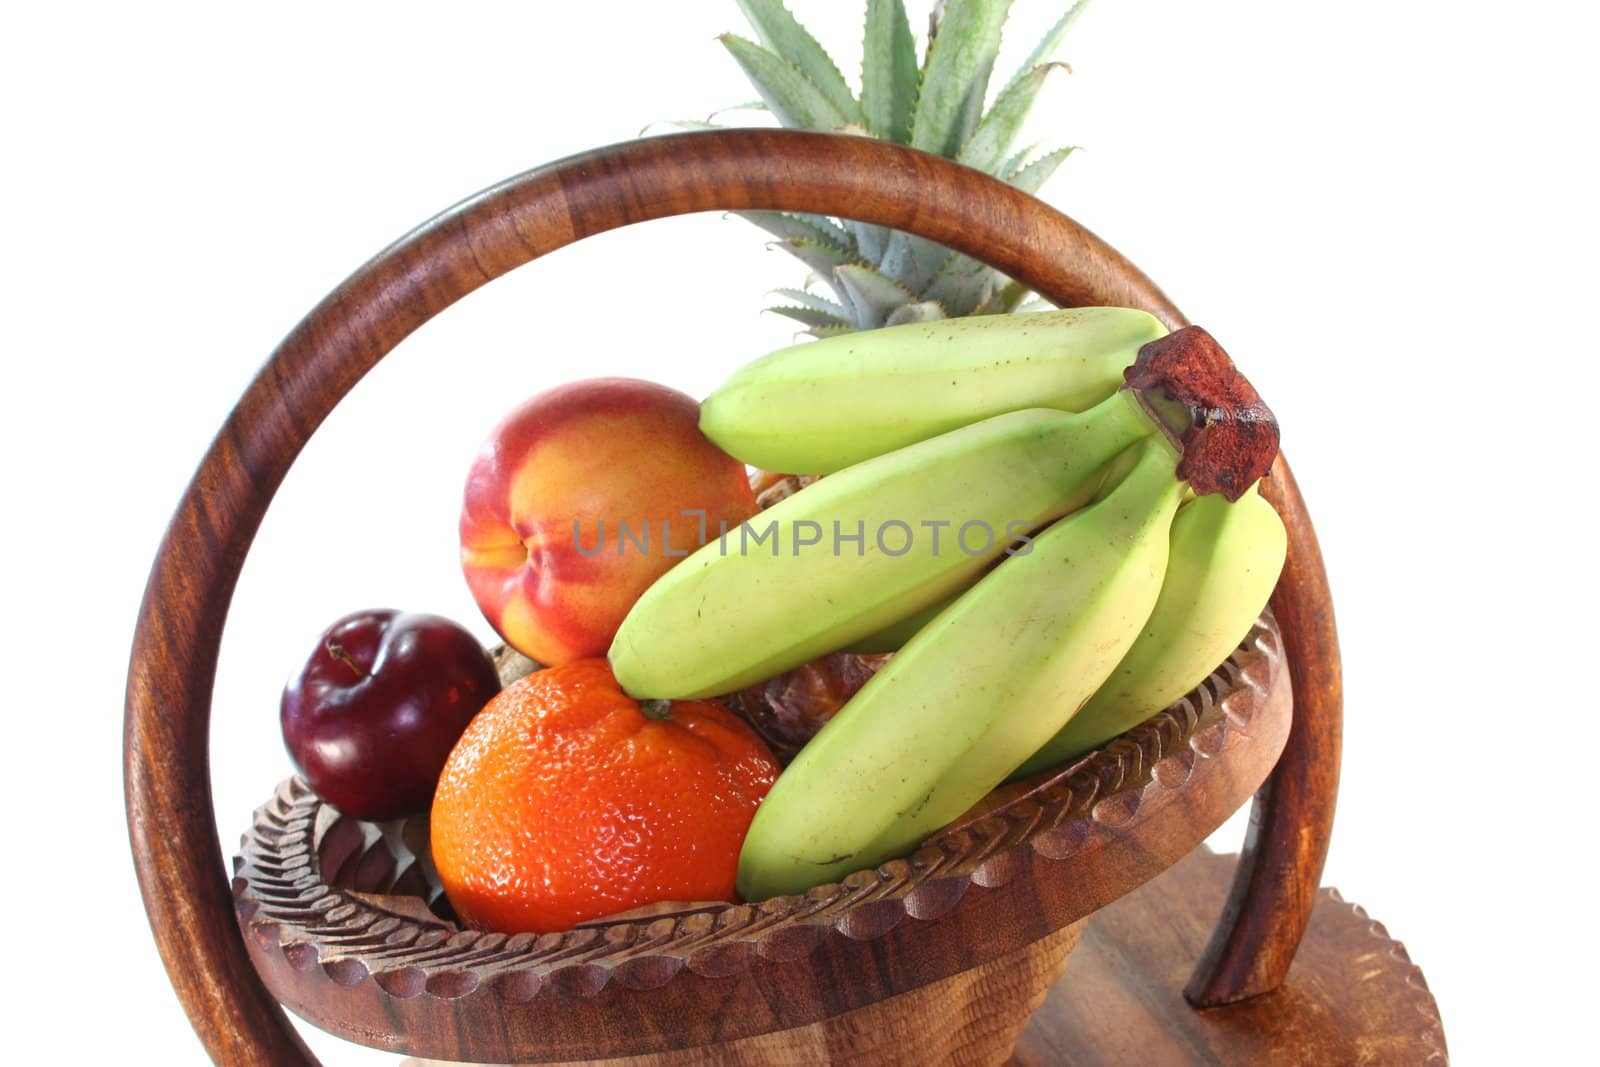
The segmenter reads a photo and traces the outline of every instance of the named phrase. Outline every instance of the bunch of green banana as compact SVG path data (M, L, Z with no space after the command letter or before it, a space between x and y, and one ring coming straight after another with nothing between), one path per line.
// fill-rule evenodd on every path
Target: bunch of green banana
M1119 308L921 324L826 340L773 353L743 370L703 406L702 426L715 441L744 462L825 476L699 549L651 586L624 620L609 653L623 689L640 698L695 698L728 693L840 649L899 651L800 752L759 808L740 857L739 889L749 899L799 891L905 852L1010 776L1062 763L1165 707L1204 678L1248 631L1274 586L1286 547L1282 523L1253 487L1277 453L1277 423L1213 338L1193 326L1167 335L1151 317Z
M1216 495L1197 497L1181 506L1172 524L1168 566L1159 597L1137 640L1107 681L1055 737L1018 768L1012 777L1024 777L1065 763L1096 748L1180 699L1203 681L1235 649L1268 602L1285 560L1287 541L1283 522L1254 486L1237 502Z
M1079 415L1037 408L996 415L870 459L820 479L696 551L653 584L626 615L608 654L617 679L630 695L679 699L725 694L860 641L934 607L971 585L995 561L1026 548L1028 534L1081 506L1098 491L1107 465L1131 446L1162 431L1133 391L1123 389Z
M1034 540L1028 552L1007 558L913 637L800 752L759 807L740 855L738 889L748 900L799 892L903 853L966 810L1048 741L1100 687L1135 643L1159 596L1167 566L1169 529L1186 487L1176 476L1177 452L1163 436L1153 435L1139 446L1132 469L1099 500L1059 520Z
M1180 506L1172 526L1168 568L1157 603L1141 634L1113 674L1060 733L1009 776L1013 781L1059 766L1088 753L1179 700L1201 683L1229 656L1268 603L1286 557L1287 533L1275 509L1252 487L1237 502L1215 495L1193 498ZM954 597L850 646L850 651L870 653L896 652L951 602Z
M1195 688L1230 655L1267 604L1286 558L1286 531L1276 511L1253 486L1237 502L1216 495L1191 498L1179 507L1171 527L1167 568L1156 603L1134 643L1112 673L1060 732L1007 777L1011 781L1067 765L1173 704ZM857 645L863 651L892 651L901 647L946 606L940 605ZM974 783L974 799L982 795L980 783Z
M1143 345L1168 333L1158 320L1141 310L1101 307L1042 312L1021 317L991 316L913 323L828 338L775 351L745 366L702 404L700 429L719 447L747 463L772 471L825 474L1000 413L1039 407L1079 413L1101 402L1123 385L1123 373Z

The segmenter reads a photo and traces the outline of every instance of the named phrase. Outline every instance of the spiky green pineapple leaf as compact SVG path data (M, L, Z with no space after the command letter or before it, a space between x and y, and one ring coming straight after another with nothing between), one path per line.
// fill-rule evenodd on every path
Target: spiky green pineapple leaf
M958 253L950 252L933 279L923 291L924 298L939 302L953 318L972 314L1004 280L997 272L971 257Z
M884 326L894 326L908 323L940 320L948 317L945 308L936 301L923 301L918 303L901 305L893 310L884 322Z
M643 137L647 135L658 127L684 132L694 132L726 128L708 120L681 120L659 120L653 121L640 129L638 136Z
M768 49L735 34L725 34L718 38L743 69L775 116L784 126L830 131L851 125L854 120L851 115L839 110L805 74L802 70Z
M999 286L970 313L974 315L1008 314L1014 311L1031 292L1026 286L1016 280L1008 278Z
M782 305L768 306L767 311L792 319L812 329L831 327L852 327L851 319L819 311L813 308Z
M951 254L949 249L939 243L898 230L892 230L884 252L878 266L881 271L914 293L921 294L937 275L941 267Z
M1005 277L974 258L961 253L951 252L922 293L924 297L941 301L953 316L976 314L1003 284ZM1030 194L1035 194L1075 148L1068 146L1053 151L1031 162L1023 163L1028 153L1020 153L1005 164L1010 170L999 175L1008 183Z
M992 172L996 176L1007 181L1033 157L1040 147L1040 142L1032 142L1026 146L1013 152L1009 157Z
M780 0L738 0L766 47L733 35L721 38L782 125L827 130L845 129L910 144L984 170L1034 194L1073 150L1065 147L1035 158L1037 145L1017 150L1012 145L1053 68L1049 60L1088 2L1076 0L1039 43L984 115L983 107L1011 0L937 0L927 55L919 70L904 0L867 0L861 99L857 101L822 46L797 21ZM837 302L803 290L777 290L792 302L769 309L806 325L813 336L827 336L894 323L1015 310L1029 293L1026 287L977 261L934 242L860 221L791 213L745 213L745 217L781 239L772 243L800 259L837 296Z
M861 108L836 64L811 33L802 26L780 0L738 0L739 5L763 45L799 71L850 124L865 125Z
M764 100L758 99L720 108L710 114L707 118L708 122L714 121L720 116L729 112L746 111L769 111L768 106Z
M1034 68L1000 94L993 106L983 118L956 157L959 162L991 174L1000 173L1012 144L1023 125L1033 105L1054 71L1063 69L1063 65L1050 63Z
M1002 28L1011 0L949 0L930 44L913 113L910 142L913 147L953 158L976 127L999 48Z
M863 259L869 262L880 262L883 256L892 232L888 227L853 220L846 222L854 235L857 250Z
M858 256L855 237L851 232L830 218L821 215L768 211L743 211L736 214L773 235L784 239L797 238L816 241L834 246L846 255Z
M848 320L849 312L844 306L807 290L788 288L779 288L772 291L773 295L778 295L786 298L803 307L838 318L842 321Z
M1008 82L1005 88L1009 88L1035 68L1051 61L1065 36L1088 6L1090 0L1077 0L1039 41Z
M830 244L802 238L791 238L774 242L771 246L780 248L794 256L816 273L833 288L841 303L846 303L849 299L835 277L835 268L858 263L856 259Z
M876 137L902 144L909 143L912 114L917 94L919 75L914 39L902 0L867 0L862 72L861 106L868 130Z
M856 239L853 230L832 217L817 214L797 213L796 217L812 225L825 234L829 235L831 242L842 249L859 258L860 253L856 245Z
M845 265L834 269L834 278L848 299L853 311L857 329L871 329L883 325L888 316L897 308L915 301L913 293L867 265Z
M730 112L741 111L760 111L765 112L769 110L764 101L754 100L716 110L702 120L655 120L640 129L637 136L642 137L649 135L656 127L664 127L684 131L697 131L723 129L728 128L715 120L721 116Z
M1005 176L1005 180L1010 184L1030 194L1035 194L1070 154L1076 150L1076 146L1067 146L1055 150L1025 165Z

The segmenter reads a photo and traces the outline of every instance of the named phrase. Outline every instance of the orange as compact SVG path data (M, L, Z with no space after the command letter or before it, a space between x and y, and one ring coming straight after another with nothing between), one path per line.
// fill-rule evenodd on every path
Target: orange
M507 933L567 930L578 922L659 901L733 900L737 858L755 810L780 769L755 732L719 703L700 701L638 703L621 691L604 659L586 659L533 673L496 695L472 721L449 757L438 785L431 814L431 854L447 895L463 923Z

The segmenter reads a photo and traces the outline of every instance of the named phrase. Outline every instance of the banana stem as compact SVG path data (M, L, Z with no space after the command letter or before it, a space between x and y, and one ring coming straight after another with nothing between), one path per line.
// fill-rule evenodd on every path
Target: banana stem
M1277 455L1280 435L1276 418L1251 384L1238 370L1224 349L1203 329L1192 325L1142 345L1136 363L1125 371L1125 387L1135 392L1154 418L1170 431L1176 428L1169 420L1172 409L1183 409L1185 427L1177 434L1183 454L1177 473L1199 495L1222 493L1229 501L1236 500L1269 471Z
M1174 448L1181 451L1184 437L1195 424L1189 407L1174 399L1163 391L1156 389L1139 389L1127 387L1149 418L1161 428Z

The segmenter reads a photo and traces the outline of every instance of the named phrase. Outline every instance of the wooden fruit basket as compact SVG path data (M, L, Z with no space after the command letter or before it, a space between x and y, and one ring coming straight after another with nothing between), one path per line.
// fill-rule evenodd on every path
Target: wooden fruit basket
M1281 456L1264 488L1289 528L1289 557L1269 614L1225 667L1190 697L1074 767L1000 792L910 857L806 894L753 905L672 905L534 939L464 932L426 909L434 888L417 856L418 830L345 821L292 781L257 815L230 885L212 816L207 756L211 687L227 605L250 543L277 486L315 428L364 373L414 329L487 280L584 237L639 221L700 211L779 210L841 215L908 231L971 254L1063 305L1138 306L1176 328L1185 318L1139 270L1078 224L1020 191L949 161L874 140L790 131L728 130L640 140L570 158L490 188L414 231L361 268L294 329L251 384L206 454L163 540L142 605L130 669L125 728L126 810L144 902L172 981L207 1049L220 1063L315 1063L279 1005L360 1043L431 1057L485 1061L652 1063L1005 1062L1111 1063L1145 1045L1062 1023L1110 992L1105 982L1074 999L1069 970L1062 1005L1027 1020L1061 976L1073 945L1107 915L1201 867L1183 858L1254 792L1256 810L1227 898L1197 905L1222 912L1183 994L1214 1021L1248 998L1276 999L1311 919L1329 906L1317 892L1337 790L1341 710L1338 649L1324 572L1307 509ZM1431 1001L1373 1035L1362 1003L1386 985L1334 981L1317 998L1283 1001L1284 1053L1300 1062L1335 1062L1342 1047L1412 1049L1394 1063L1444 1056ZM1156 1049L1180 1048L1166 1035L1193 1027L1176 995L1144 1021ZM1248 1045L1223 1029L1165 1062L1221 1062ZM1421 976L1391 952L1371 973L1414 990ZM1166 970L1153 964L1121 978L1128 989ZM1253 1024L1253 1056L1274 1027ZM1159 961L1185 951L1143 947Z
M1068 770L1004 788L911 856L806 893L744 906L713 904L669 906L586 924L566 934L510 937L466 931L426 909L440 891L426 860L426 817L381 827L343 818L296 779L282 785L243 842L234 884L248 951L273 993L299 1015L343 1037L421 1056L559 1062L713 1046L755 1064L768 1052L844 1052L885 1064L910 1033L924 1062L987 1062L1010 1051L1030 1012L1056 980L1087 916L1180 859L1245 800L1271 769L1289 728L1289 695L1276 628L1267 620L1223 668L1186 699Z

